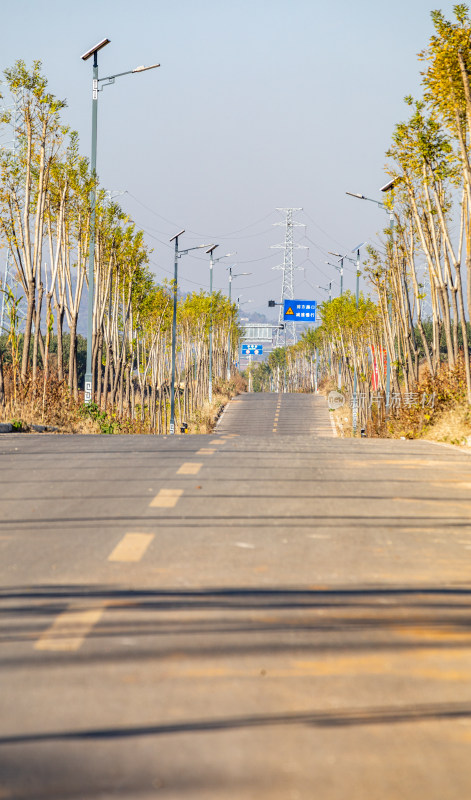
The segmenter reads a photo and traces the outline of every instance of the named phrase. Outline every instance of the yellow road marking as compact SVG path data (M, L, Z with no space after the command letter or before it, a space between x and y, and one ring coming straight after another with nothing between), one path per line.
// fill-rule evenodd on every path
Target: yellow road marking
M180 497L183 493L183 490L179 489L161 489L154 499L150 502L150 507L169 508L173 508L177 503Z
M188 475L197 475L203 465L202 463L194 462L184 462L177 471L177 474Z
M212 440L208 443L211 445L218 445L222 443L224 443L222 439L214 439L216 440Z
M215 453L215 450L213 449L206 448L202 448L196 452L196 455L210 455Z
M457 508L461 510L471 508L471 504L467 499L455 498L434 498L422 499L402 497L393 497L390 499L394 502L398 502L412 504L416 504L433 508L439 510L446 510L452 508Z
M457 626L440 629L423 627L409 628L405 626L398 625L393 628L394 632L398 633L402 636L411 638L415 640L425 640L431 642L449 641L450 642L466 642L471 646L471 634L467 629L463 630Z
M136 562L140 561L154 537L154 534L134 533L127 533L116 546L108 557L108 561L131 562Z
M447 460L409 458L405 457L402 459L388 459L348 460L348 465L363 467L382 465L396 465L408 469L414 469L419 466L431 466L436 467L453 466L461 469L463 462Z
M38 650L69 651L75 651L79 649L85 638L100 619L104 612L104 607L92 609L85 609L75 606L70 606L67 610L57 616L53 623L41 636L35 643L34 648Z
M410 658L399 655L375 655L319 658L315 661L305 661L289 660L284 667L276 664L266 666L267 677L280 679L310 677L323 677L328 678L348 676L358 677L358 675L409 676L447 682L462 682L468 684L470 676L469 657L469 649L465 648L464 652L457 653L455 649L444 650L431 647L424 650L412 649ZM227 679L257 677L260 673L260 665L250 665L238 667L228 663L220 666L207 665L181 664L174 661L169 667L172 677L191 679Z
M451 479L447 479L439 482L432 482L431 485L435 487L441 488L443 487L448 488L471 489L471 482L464 482L457 480Z

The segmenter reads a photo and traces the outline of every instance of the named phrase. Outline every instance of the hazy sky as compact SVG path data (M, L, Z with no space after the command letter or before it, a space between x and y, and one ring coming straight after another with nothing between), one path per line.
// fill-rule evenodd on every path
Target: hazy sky
M226 265L237 262L237 270L253 273L233 283L233 294L255 301L246 310L267 312L267 299L279 299L282 273L271 270L282 260L282 252L269 246L283 241L283 229L271 226L284 218L275 207L304 207L295 218L307 226L298 229L296 240L310 248L297 254L296 297L326 299L316 285L339 280L336 271L325 264L328 249L349 251L362 240L372 241L387 219L375 205L345 196L346 189L376 198L385 180L385 156L394 124L407 117L403 96L420 92L418 52L426 45L431 32L430 10L439 7L451 18L454 1L431 5L431 0L360 0L329 3L316 0L173 0L80 0L16 0L3 16L1 70L18 60L41 60L52 93L68 101L63 120L79 132L83 155L90 152L92 64L81 60L81 54L106 36L112 41L99 55L100 77L160 61L160 69L121 78L99 93L98 146L98 173L105 189L127 191L118 200L138 225L148 233L153 269L160 280L172 273L173 257L168 239L181 228L187 229L180 246L211 242L221 244L215 255L236 251L237 255L219 263L215 269L215 288L227 289ZM208 256L198 254L180 259L181 289L208 288ZM347 269L345 288L354 287L353 268Z

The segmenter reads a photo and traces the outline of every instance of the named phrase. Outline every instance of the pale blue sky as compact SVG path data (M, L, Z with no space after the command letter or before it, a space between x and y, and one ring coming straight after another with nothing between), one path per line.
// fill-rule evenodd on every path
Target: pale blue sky
M269 246L283 240L283 230L271 225L283 217L273 209L288 206L305 208L296 218L306 224L307 241L300 227L298 241L310 247L309 253L299 251L298 263L309 257L298 274L296 296L324 300L324 293L311 287L337 279L337 273L325 264L327 250L351 250L359 241L372 240L383 224L383 214L373 205L345 196L345 189L378 198L378 189L385 181L385 154L394 124L407 116L402 97L420 92L418 51L425 47L431 32L430 10L439 7L450 17L454 2L357 0L328 3L317 0L237 0L183 0L165 3L158 0L83 0L79 3L53 0L17 0L3 17L1 70L18 60L41 59L51 92L69 101L63 119L80 133L82 153L89 155L91 115L91 62L82 62L80 54L106 36L112 41L99 55L100 76L159 61L161 69L121 78L99 94L98 172L105 189L128 191L119 200L138 225L148 231L155 273L160 280L172 271L172 252L167 240L182 227L189 232L181 241L189 246L206 241L221 243L216 255L236 250L238 255L226 261L254 274L234 284L234 294L255 300L248 308L266 313L267 298L279 299L282 273L272 271L282 254ZM208 256L180 260L181 287L185 290L208 285ZM215 272L215 288L228 288L223 260ZM353 289L354 279L350 270L344 285Z

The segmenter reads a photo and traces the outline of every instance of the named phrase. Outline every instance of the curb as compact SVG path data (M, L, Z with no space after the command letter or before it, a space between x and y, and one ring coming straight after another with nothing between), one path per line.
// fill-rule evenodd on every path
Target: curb
M12 423L0 423L0 434L5 433L25 433L29 430L36 433L54 433L59 431L58 427L47 425L37 425L33 424L29 426L29 429L23 430L14 429Z

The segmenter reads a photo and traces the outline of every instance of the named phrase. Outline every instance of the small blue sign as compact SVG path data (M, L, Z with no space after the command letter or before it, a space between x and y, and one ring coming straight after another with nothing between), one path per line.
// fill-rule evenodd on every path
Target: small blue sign
M242 355L263 355L263 344L242 344Z
M316 310L317 302L313 300L290 300L284 299L284 321L303 322L316 322Z

